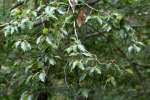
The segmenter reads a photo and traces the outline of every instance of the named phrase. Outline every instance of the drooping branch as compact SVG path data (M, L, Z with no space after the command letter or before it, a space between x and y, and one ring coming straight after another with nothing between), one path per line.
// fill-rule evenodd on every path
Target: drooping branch
M128 61L129 62L134 65L138 65L138 66L143 68L148 69L150 68L150 64L146 64L134 62L131 61L122 50L118 47L117 46L117 51L119 51L121 53L122 57L126 58ZM104 34L106 32L94 32L96 33L88 34L86 35L83 40L88 40L86 39L93 38L99 36L104 36L106 39L106 35L105 37Z
M120 56L128 62L135 72L139 78L140 81L144 79L142 75L138 69L140 67L147 67L147 64L146 66L142 64L138 64L137 62L133 62L132 60L128 58L125 52L115 43L114 42L115 48L114 52L115 50L115 52L120 54ZM112 38L106 36L100 32L95 32L97 33L89 34L86 36L85 35L86 38L85 39L91 38L96 36L100 36L100 35L107 39L109 41L107 42L112 42L113 41ZM150 67L149 64L148 66Z

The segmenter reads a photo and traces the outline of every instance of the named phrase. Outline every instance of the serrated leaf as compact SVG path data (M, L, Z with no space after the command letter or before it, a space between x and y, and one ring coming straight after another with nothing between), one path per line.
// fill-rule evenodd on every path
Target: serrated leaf
M134 48L136 52L140 52L141 50L141 48L135 45L134 44Z
M21 42L21 48L23 51L27 51L31 49L31 45L26 41L22 41L24 42Z
M93 68L92 66L90 69L90 74L92 74L95 70L94 66Z
M56 19L58 18L54 15L54 11L57 9L54 7L47 6L45 9L45 13L50 17Z
M27 28L32 29L34 24L33 23L32 21L28 21L27 26Z
M20 40L15 43L15 47L18 48L19 44L20 46L21 41Z
M14 27L11 27L11 29L10 33L13 34L15 31Z
M103 23L102 19L99 18L101 17L97 17L97 21L100 22L98 23L102 25Z
M72 49L72 47L67 48L65 51L67 51L68 54L71 53Z
M139 42L135 42L138 44L142 46L145 46L145 44L141 42L137 41Z
M37 44L39 44L44 41L45 37L44 39L44 36L41 35L41 36L37 38L36 43Z
M4 31L5 37L11 33L11 27L12 26L8 25L4 28Z
M125 70L130 74L134 74L133 70L129 68Z
M115 86L116 86L116 82L114 77L112 77L111 80L112 85Z
M66 12L61 9L57 9L58 13L62 15L66 14L64 13Z
M72 45L72 50L75 52L77 52L77 47L79 46L75 45L73 47Z
M101 73L100 69L96 68L95 67L95 71L99 74L101 74Z
M32 15L35 17L37 17L37 12L36 11L32 11Z
M54 7L47 6L45 9L45 13L49 15L51 15L55 13L53 12L57 9Z
M110 76L106 81L106 82L110 82L113 86L116 86L116 82L114 77L112 76Z
M50 38L50 37L47 36L46 38L46 42L51 45L53 44Z
M86 20L85 21L86 24L92 17L91 16L87 16Z
M133 46L129 46L128 48L128 52L131 53L133 49Z
M43 72L39 74L39 79L43 82L45 82L46 76L45 72Z
M77 60L75 61L74 61L71 68L71 73L73 69L76 69L74 68L78 65L79 61Z
M85 73L82 75L81 76L79 80L80 82L84 80L87 74Z
M86 50L83 45L79 44L78 47L78 49L84 52L86 51Z
M95 19L100 23L98 24L102 24L102 19L98 16L88 16L85 21L86 24L89 20Z
M50 60L49 58L49 62L51 65L55 65L56 63L56 61L55 60L51 58Z
M78 64L78 66L81 70L85 70L83 63L80 61Z
M61 31L64 35L68 35L68 32L62 28L61 27Z
M73 21L71 20L73 17L73 15L70 15L65 18L65 23L71 23Z
M29 42L25 41L26 46L27 44L27 49L30 50L31 50L31 46Z
M27 47L25 43L26 42L22 42L21 44L21 48L23 51L27 51Z
M128 48L128 52L131 53L133 51L137 52L137 53L141 51L141 48L134 44L135 45L133 45Z

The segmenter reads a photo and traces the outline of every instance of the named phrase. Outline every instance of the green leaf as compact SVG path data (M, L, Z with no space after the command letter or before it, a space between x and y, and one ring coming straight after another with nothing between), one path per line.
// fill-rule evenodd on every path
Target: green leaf
M101 73L100 69L99 69L95 67L95 71L99 74L101 74Z
M80 82L84 80L87 75L85 72L84 74L82 74L79 80Z
M87 51L86 50L83 45L79 44L78 45L78 49L82 51L83 52Z
M141 48L134 44L135 45L131 45L128 49L129 54L130 53L134 51L138 53L139 52L141 51Z
M36 44L40 44L40 43L44 42L45 37L42 35L41 36L37 38L36 43Z
M90 74L92 74L95 70L94 66L93 68L92 66L90 69Z
M20 39L19 42L18 40L15 44L15 47L18 48L21 43Z
M24 52L25 51L31 50L31 46L26 40L22 42L21 43L21 48Z
M27 17L22 19L20 25L19 23L19 27L21 27L22 29L29 28L27 29L32 29L33 25L33 22L28 19L30 18Z
M132 69L129 68L125 70L128 72L128 73L133 75L134 73Z
M22 41L21 46L21 47L23 51L27 51L27 47L24 41L23 43Z
M72 47L67 48L65 51L67 51L68 54L72 52Z
M86 23L90 20L94 19L98 21L101 26L103 22L102 19L98 16L89 16L87 17L86 18L85 23Z
M78 66L81 70L85 70L83 63L80 61L78 64Z
M10 33L10 26L6 26L4 29L4 33L5 37L9 35L8 34Z
M46 73L44 72L43 72L39 74L39 79L43 82L45 82L46 77Z
M109 76L109 77L106 81L106 82L110 82L113 86L116 86L116 82L114 77L113 76Z
M51 45L53 44L50 37L48 35L46 38L46 42Z
M76 69L74 68L78 65L79 61L77 60L75 61L74 61L71 68L71 72L74 70L72 69Z
M50 17L56 19L58 18L54 15L54 11L57 9L54 7L47 6L45 9L45 13Z
M29 94L26 90L24 93L22 93L20 100L32 100L33 96L34 95Z
M67 23L71 23L73 18L73 15L70 15L66 17L64 22Z
M49 62L51 65L55 65L56 63L56 61L55 60L51 58L50 60L49 58Z

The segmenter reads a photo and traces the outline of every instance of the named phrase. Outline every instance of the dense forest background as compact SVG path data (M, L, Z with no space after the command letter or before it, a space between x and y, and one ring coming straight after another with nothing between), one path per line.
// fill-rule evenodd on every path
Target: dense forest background
M150 96L150 0L0 0L0 100L149 100Z

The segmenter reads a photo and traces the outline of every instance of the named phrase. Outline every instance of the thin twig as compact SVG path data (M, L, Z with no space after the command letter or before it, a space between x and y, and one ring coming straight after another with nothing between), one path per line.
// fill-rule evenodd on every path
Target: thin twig
M74 20L74 33L78 41L78 38L76 26L76 22Z
M16 3L11 9L10 7L10 11L11 11L16 8L24 4L24 2L18 2L20 3Z
M132 62L132 60L128 58L125 52L115 43L114 42L115 48L115 52L117 52L118 51L121 55L122 59L123 58L129 63L136 73L140 80L141 81L144 79L141 73L139 72L138 67L139 66L140 66L138 63ZM106 38L108 42L112 42L113 42L111 37L108 37L101 33L97 32L86 36L86 38L84 39L86 39L100 35L101 35ZM110 40L111 40L112 41L110 41Z
M91 6L87 3L84 2L85 5L91 9L95 11L99 11L98 10Z
M68 89L70 88L67 80L67 75L66 70L68 63L67 63L64 68L64 73L65 77L64 78L65 84Z

